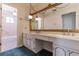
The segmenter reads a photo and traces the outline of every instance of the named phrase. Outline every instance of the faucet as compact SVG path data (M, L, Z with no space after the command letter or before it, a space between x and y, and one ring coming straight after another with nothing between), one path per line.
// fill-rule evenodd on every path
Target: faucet
M74 36L74 33L72 31L70 34L70 29L68 27L68 35L72 34L70 35Z
M70 31L68 27L67 32L64 32L64 35L69 35Z
M63 32L63 35L69 35L74 36L74 32L70 32L70 29L68 27L67 32Z
M70 31L68 27L67 32L67 34L70 35Z

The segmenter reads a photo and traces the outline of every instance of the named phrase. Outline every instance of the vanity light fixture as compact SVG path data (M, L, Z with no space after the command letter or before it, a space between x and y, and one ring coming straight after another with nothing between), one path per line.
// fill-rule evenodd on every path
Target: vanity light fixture
M39 20L39 18L40 17L36 16L35 20Z
M32 15L29 14L28 18L29 20L33 18Z
M37 21L41 20L41 17L37 16L36 16L35 20Z

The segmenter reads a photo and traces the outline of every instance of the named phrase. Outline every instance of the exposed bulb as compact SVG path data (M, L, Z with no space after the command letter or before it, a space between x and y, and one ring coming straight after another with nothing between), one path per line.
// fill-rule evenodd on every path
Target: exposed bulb
M32 15L29 15L28 18L31 19L33 18Z
M39 20L40 17L36 16L35 20Z

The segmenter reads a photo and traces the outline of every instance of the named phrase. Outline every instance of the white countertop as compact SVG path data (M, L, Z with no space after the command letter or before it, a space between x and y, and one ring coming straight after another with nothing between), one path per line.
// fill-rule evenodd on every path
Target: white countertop
M57 34L40 34L32 33L32 35L37 35L49 37L55 38L59 38L63 39L72 40L79 41L79 36L75 35L74 36L70 35Z

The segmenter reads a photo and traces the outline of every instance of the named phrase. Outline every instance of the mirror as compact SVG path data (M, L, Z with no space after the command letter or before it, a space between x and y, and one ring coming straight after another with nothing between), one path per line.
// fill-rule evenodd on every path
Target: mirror
M69 10L70 6L69 4L69 8L67 5L65 9L65 7L63 8L56 9L52 9L42 12L38 14L33 15L33 18L30 23L31 27L31 30L34 31L38 30L41 31L56 31L60 32L64 31L68 32L66 31L70 30L70 32L79 32L78 28L79 28L78 22L77 21L79 20L77 15L78 15L77 11L78 12L76 8L73 9L75 10L71 10L72 8ZM37 15L39 19L38 20L36 19L37 17ZM72 5L74 5L73 3Z
M34 30L70 30L68 29L72 30L75 30L76 28L76 12L71 12L66 14L61 15L62 20L61 21L58 19L54 20L55 17L56 19L56 15L52 15L52 13L48 14L50 13L43 13L39 14L38 18L35 14L34 17L31 22L32 28Z

